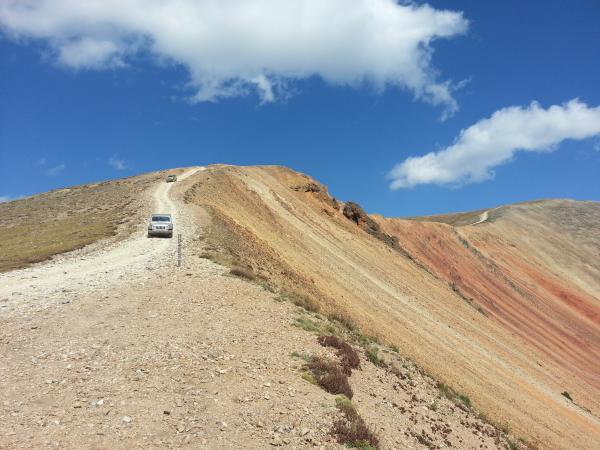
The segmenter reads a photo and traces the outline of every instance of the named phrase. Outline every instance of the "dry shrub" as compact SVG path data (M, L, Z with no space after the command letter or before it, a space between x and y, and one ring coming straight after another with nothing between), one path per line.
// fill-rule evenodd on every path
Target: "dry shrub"
M351 332L355 332L359 331L357 326L351 319L344 315L337 314L333 314L328 316L329 319L333 321L337 322L343 326L349 331Z
M253 273L251 269L246 268L238 266L233 266L230 270L230 274L236 276L250 280L255 280L257 276Z
M360 367L360 358L358 354L352 346L335 336L331 335L332 336L320 336L317 341L323 346L337 348L337 356L341 359L343 372L347 375L350 375L352 370Z
M392 364L390 367L390 372L397 377L403 380L407 377L402 373L402 372L400 368L395 364Z
M310 312L319 312L320 308L317 302L313 299L307 296L294 292L286 292L280 294L277 300L280 301L290 301L295 305L304 309Z
M365 355L369 361L378 367L387 368L388 366L384 359L379 357L378 353L379 349L375 346L371 346L365 349Z
M337 402L337 407L344 416L335 422L334 421L332 432L338 443L352 447L367 449L369 448L374 449L378 448L379 443L378 439L375 435L369 428L352 404L348 399L342 399Z
M311 298L307 296L296 293L291 293L289 297L293 304L306 310L312 312L319 312L320 308L318 304Z
M347 374L345 372L343 367L339 363L317 356L312 358L310 362L305 366L310 370L319 386L320 386L326 391L332 394L342 394L349 398L353 398L353 392L349 383Z

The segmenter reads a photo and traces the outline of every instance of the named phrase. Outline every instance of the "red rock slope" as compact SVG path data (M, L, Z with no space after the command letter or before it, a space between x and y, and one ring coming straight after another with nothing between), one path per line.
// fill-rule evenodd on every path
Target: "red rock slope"
M600 216L600 203L562 200L512 205L491 211L487 220L476 225L455 227L442 223L414 220L380 219L383 229L388 233L398 238L401 246L438 276L450 284L451 288L467 302L542 353L549 361L571 372L600 392L600 227L597 221Z

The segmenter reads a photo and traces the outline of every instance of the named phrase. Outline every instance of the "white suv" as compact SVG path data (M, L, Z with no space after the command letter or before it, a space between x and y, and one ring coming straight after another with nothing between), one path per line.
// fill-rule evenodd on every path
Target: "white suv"
M173 224L172 219L170 214L153 214L150 222L148 226L148 237L157 236L162 236L173 237Z

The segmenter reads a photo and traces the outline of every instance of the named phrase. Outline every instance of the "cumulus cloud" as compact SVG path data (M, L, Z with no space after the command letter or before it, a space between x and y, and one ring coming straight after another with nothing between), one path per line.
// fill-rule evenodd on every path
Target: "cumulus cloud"
M564 105L554 105L545 110L535 101L527 107L512 106L497 111L489 118L483 119L466 129L462 130L453 144L439 152L431 152L421 157L411 157L394 167L388 176L392 179L391 189L406 188L424 184L457 185L480 182L494 177L493 168L511 160L517 151L548 152L554 151L563 140L570 139L580 140L600 135L600 107L590 107L575 98Z
M72 68L100 68L120 66L140 52L149 52L160 60L182 65L187 68L194 91L191 101L210 101L257 92L265 103L283 96L288 82L317 76L333 85L359 86L367 83L379 90L392 86L410 90L418 98L444 107L449 114L457 109L450 82L437 80L431 61L433 54L431 43L438 38L448 38L465 33L469 25L462 13L436 9L411 2L400 4L395 0L74 0L5 0L0 3L0 27L11 36L46 40L53 50L59 63Z
M126 169L127 168L125 162L121 159L120 159L115 156L113 156L108 159L108 164L116 170L118 171L122 171Z
M59 174L65 170L67 166L65 165L67 164L60 164L58 165L53 167L47 170L47 172L46 172L48 176L55 176Z

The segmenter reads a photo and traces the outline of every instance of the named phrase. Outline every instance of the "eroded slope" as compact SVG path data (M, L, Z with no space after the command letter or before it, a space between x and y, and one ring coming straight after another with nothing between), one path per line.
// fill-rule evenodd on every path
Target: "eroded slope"
M380 218L379 221L386 232L398 238L399 243L417 260L450 285L455 292L484 315L495 321L543 353L545 359L569 372L575 373L592 388L600 390L600 375L598 370L600 358L600 333L599 298L593 294L600 291L599 245L600 238L593 217L600 217L600 204L592 202L550 201L504 207L493 211L487 221L476 225L454 228L443 223L423 222ZM585 392L580 392L579 398L585 405L587 398Z
M597 285L595 249L583 254L575 241L562 248L563 224L556 224L553 236L530 228L547 226L539 217L502 222L497 216L474 227L453 228L442 224L379 219L380 230L369 230L344 215L342 205L330 198L325 189L310 178L279 167L242 168L215 166L195 177L195 185L186 193L186 202L204 207L210 214L212 225L207 246L210 257L245 266L269 282L310 297L324 312L347 315L365 330L395 345L440 379L470 396L484 413L533 442L546 447L571 448L591 448L600 440L599 403L597 391L598 299L592 293ZM573 224L569 233L583 240L595 232L589 223ZM551 265L552 255L568 255L563 264ZM559 286L562 293L549 298L543 293ZM560 394L568 391L580 407Z

